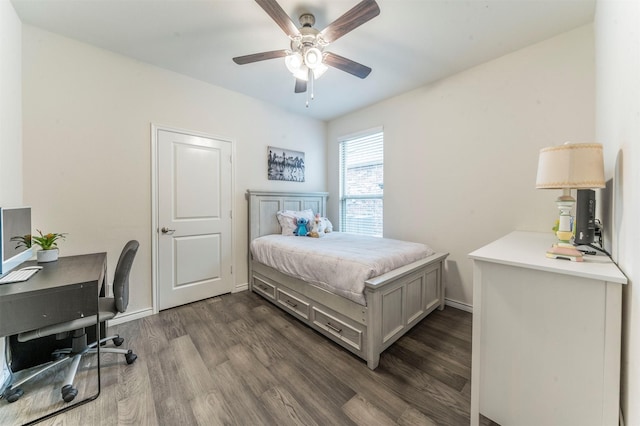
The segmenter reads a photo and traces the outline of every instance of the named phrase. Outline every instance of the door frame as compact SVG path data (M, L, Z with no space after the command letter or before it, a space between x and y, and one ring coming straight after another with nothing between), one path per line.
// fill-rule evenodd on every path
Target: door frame
M235 194L235 162L236 154L235 150L236 146L233 139L228 138L191 130L182 129L169 126L151 123L151 210L152 214L151 221L151 239L152 243L151 247L152 259L152 310L153 314L159 313L158 292L158 283L159 225L158 184L159 167L158 164L158 131L166 131L176 133L180 133L186 135L218 140L225 142L231 143L231 209L232 213L231 222L231 259L233 287L236 288L235 275L235 262L236 256L234 232L236 215Z

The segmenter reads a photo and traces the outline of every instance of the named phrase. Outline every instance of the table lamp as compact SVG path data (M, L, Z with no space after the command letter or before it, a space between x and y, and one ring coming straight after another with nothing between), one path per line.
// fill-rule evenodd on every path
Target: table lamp
M567 143L563 145L544 148L540 150L536 183L536 188L543 189L562 189L563 194L556 199L557 208L560 210L558 229L556 233L558 240L547 252L546 256L550 258L559 258L574 261L582 261L583 257L581 252L575 248L571 241L573 236L573 224L571 212L576 200L571 196L571 189L588 189L605 187L603 154L602 145L595 143Z

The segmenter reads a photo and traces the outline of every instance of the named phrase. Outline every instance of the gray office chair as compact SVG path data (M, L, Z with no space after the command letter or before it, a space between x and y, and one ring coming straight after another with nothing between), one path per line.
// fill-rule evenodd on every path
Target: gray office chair
M61 338L72 336L72 347L53 351L54 361L47 363L40 369L8 387L3 394L8 402L15 402L24 394L19 386L46 371L71 359L72 363L67 373L64 384L61 390L63 401L70 402L77 396L78 392L73 383L81 358L84 354L96 352L97 345L112 340L116 346L121 346L124 340L118 335L110 336L102 339L98 342L87 344L86 328L95 326L98 318L94 315L67 322L44 327L18 334L18 342L25 342L42 337L56 335ZM114 318L117 313L125 312L129 298L129 277L135 256L139 246L138 241L132 240L125 245L117 263L113 283L113 289L114 297L99 297L99 319L100 323ZM120 353L125 356L127 364L131 364L138 358L131 349L105 348L100 348L100 352Z

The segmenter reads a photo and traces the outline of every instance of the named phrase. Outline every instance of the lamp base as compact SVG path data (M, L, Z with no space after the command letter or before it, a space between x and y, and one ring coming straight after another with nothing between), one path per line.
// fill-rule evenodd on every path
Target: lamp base
M564 243L557 243L553 244L551 248L547 250L546 257L554 259L563 259L572 261L577 262L583 262L583 253L576 249L572 244Z

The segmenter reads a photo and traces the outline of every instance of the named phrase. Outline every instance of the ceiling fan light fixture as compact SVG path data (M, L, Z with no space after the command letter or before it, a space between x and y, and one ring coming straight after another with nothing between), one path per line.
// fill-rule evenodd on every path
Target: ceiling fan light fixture
M320 63L317 67L313 69L314 79L319 79L328 69L328 68L324 63Z
M310 69L305 66L302 66L300 69L293 73L294 77L297 79L305 81L308 81L308 70Z
M300 71L304 64L303 58L301 54L297 52L293 52L285 57L285 64L288 70L294 75Z
M312 70L316 68L322 64L323 56L321 50L315 47L307 49L304 55L304 61L307 66Z
M310 48L304 53L304 57L302 53L293 51L288 54L285 58L285 64L287 68L294 76L297 79L305 81L309 81L309 70L313 70L313 78L316 79L320 78L329 68L322 62L323 57L322 50L315 48ZM310 54L308 52L312 50L315 50Z
M327 65L321 64L321 65L312 70L303 64L299 69L291 72L295 78L306 82L309 81L309 70L313 71L313 78L316 80L320 78L328 69Z

